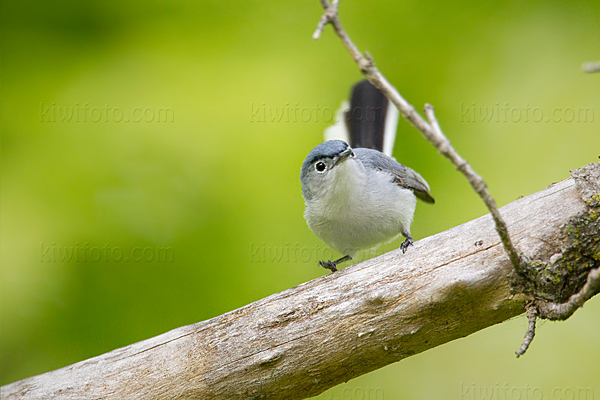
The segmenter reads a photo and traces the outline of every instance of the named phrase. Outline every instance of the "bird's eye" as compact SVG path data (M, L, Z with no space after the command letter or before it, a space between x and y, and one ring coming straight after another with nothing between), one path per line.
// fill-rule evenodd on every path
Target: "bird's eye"
M322 172L325 171L326 167L325 163L321 162L317 162L315 166L315 168L318 172Z

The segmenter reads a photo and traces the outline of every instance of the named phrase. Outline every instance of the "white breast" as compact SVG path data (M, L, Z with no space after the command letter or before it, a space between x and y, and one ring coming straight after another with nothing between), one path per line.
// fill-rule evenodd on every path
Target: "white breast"
M372 248L382 243L392 240L401 234L410 235L410 227L416 205L416 198L412 191L393 184L391 174L378 170L366 170L359 160L350 159L333 168L329 173L334 174L329 181L328 191L317 199L306 201L305 217L311 230L328 245L341 254L353 256L357 251Z

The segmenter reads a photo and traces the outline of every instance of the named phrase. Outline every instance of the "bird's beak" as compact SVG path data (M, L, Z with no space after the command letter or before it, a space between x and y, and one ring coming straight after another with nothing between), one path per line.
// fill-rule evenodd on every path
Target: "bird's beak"
M339 164L348 159L349 158L354 156L354 154L351 148L349 148L340 153L334 161L334 166Z

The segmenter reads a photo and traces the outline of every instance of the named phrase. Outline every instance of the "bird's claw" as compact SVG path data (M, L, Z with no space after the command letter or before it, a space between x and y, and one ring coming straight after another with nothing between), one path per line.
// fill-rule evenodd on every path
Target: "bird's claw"
M409 236L403 241L400 247L403 253L404 254L409 246L412 246L414 242L413 238Z
M329 260L325 261L319 261L319 265L324 268L327 269L329 269L332 273L338 271L335 263Z
M338 271L337 268L336 268L338 264L352 260L352 257L349 255L347 255L335 261L328 260L326 261L319 261L319 265L323 267L324 268L329 269L332 273Z

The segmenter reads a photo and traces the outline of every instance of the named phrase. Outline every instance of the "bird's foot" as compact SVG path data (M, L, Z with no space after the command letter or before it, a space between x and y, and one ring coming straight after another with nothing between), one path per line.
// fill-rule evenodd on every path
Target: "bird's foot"
M344 262L348 261L352 259L349 255L347 255L335 261L326 260L328 261L319 261L319 265L325 269L329 269L332 273L337 271L337 265Z
M327 269L329 269L332 273L337 271L337 270L335 262L333 262L329 260L325 261L319 261L319 265L324 268Z
M404 255L408 247L413 245L414 241L412 237L408 236L402 243L400 247Z

